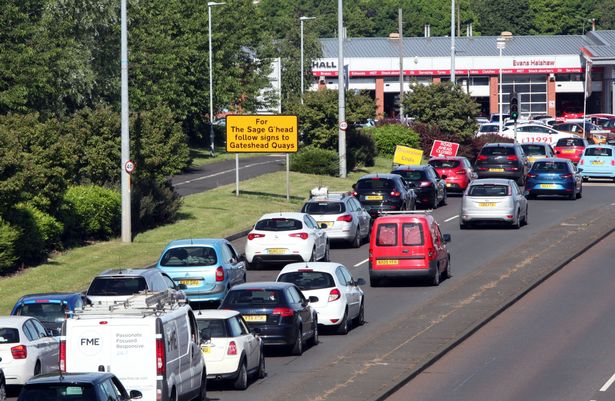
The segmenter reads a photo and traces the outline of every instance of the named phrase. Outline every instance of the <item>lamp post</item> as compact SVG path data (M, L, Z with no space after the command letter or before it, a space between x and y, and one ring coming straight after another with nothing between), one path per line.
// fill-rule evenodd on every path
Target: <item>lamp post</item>
M497 49L499 49L499 83L498 87L499 97L499 132L501 135L503 128L503 117L502 94L502 51L506 46L506 41L504 37L497 37Z
M213 103L213 78L212 55L212 35L211 10L213 6L223 5L227 3L224 2L207 2L208 10L208 31L209 53L209 81L210 115L210 137L211 155L214 156L215 152L214 137L213 122L214 124Z
M315 19L315 17L302 16L299 18L300 22L300 49L301 55L300 53L301 73L301 104L303 104L304 84L304 21Z
M345 98L344 75L344 56L343 37L344 33L343 20L343 0L338 0L338 82L338 139L339 168L340 166L339 175L342 178L346 178L347 172L346 147L345 116Z
M129 243L132 241L131 222L131 190L130 175L125 167L129 161L130 153L129 124L128 79L128 55L127 32L127 0L121 0L121 99L121 162L122 166L121 179L121 234L122 242Z

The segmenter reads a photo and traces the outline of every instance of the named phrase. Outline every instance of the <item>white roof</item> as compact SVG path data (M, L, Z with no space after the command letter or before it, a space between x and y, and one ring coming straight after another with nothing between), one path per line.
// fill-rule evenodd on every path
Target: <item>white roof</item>
M195 317L197 320L204 319L227 319L239 314L239 311L229 310L205 309L206 310L195 311Z
M340 263L332 262L298 262L296 263L287 264L280 272L280 275L284 273L293 272L297 271L301 269L311 269L315 271L328 272L326 273L334 274L337 267L341 265Z
M5 327L20 328L25 321L33 318L30 316L1 316L0 319L0 327Z
M303 220L303 218L306 214L305 213L295 212L279 212L275 213L272 213L264 214L259 220L279 218L286 218L290 219Z

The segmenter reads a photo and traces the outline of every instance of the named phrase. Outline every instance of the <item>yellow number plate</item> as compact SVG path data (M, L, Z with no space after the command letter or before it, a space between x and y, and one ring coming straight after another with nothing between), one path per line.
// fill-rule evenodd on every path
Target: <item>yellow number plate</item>
M368 195L364 197L366 198L364 199L369 200L382 200L383 198L383 196L379 195Z
M557 188L556 187L556 185L554 184L540 184L540 188L551 189Z
M566 149L561 152L563 153L570 154L575 153L575 151L571 149Z
M202 353L206 354L210 353L211 349L211 347L207 345L203 345L202 347L201 345Z
M197 286L201 285L201 280L179 280L179 283L182 284L189 286Z
M378 265L396 265L398 264L398 260L384 259L382 260L377 260L376 263Z
M603 161L598 160L596 161L592 161L592 163L590 164L597 165L602 165L603 163Z
M479 206L482 207L495 207L496 205L496 203L494 202L479 202Z
M334 224L334 222L330 221L321 221L320 224L326 224L327 226L327 228L331 228Z
M502 168L490 168L489 171L492 172L504 172L504 169Z
M244 319L249 322L264 322L267 320L267 316L265 315L243 315Z
M268 254L285 254L287 250L283 248L269 248L268 250Z

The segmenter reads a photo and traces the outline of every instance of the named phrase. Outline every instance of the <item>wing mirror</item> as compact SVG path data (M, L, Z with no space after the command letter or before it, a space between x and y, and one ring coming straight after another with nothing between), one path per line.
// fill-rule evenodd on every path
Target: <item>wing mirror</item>
M321 229L325 229L329 226L325 223L320 223L319 226Z
M319 298L315 296L310 296L308 299L309 303L315 303L319 301Z
M577 168L577 172L579 172L579 173L583 171L583 168Z
M357 286L364 285L366 284L366 281L362 278L359 278L353 283Z
M136 390L131 390L129 393L129 398L132 399L140 399L142 398L142 394L140 391Z

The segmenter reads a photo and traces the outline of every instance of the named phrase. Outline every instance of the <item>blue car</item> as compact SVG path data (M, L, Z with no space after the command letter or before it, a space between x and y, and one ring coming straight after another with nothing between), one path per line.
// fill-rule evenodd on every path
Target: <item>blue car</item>
M615 146L602 144L604 145L590 145L585 148L578 165L583 169L581 173L583 180L587 180L590 178L605 178L615 180Z
M50 330L58 335L65 318L70 315L76 310L81 309L88 303L86 296L82 293L78 292L70 293L45 293L24 295L18 300L11 311L11 315L19 315L35 317L39 319L45 328Z
M572 200L582 197L582 185L581 168L577 169L569 159L557 158L544 158L535 160L526 178L525 193L527 198L533 198L539 195L562 195L567 197Z
M189 301L204 302L220 302L232 286L246 281L246 269L245 262L230 242L224 239L184 239L170 242L165 248L156 266L169 275L176 283L186 285L184 291Z

